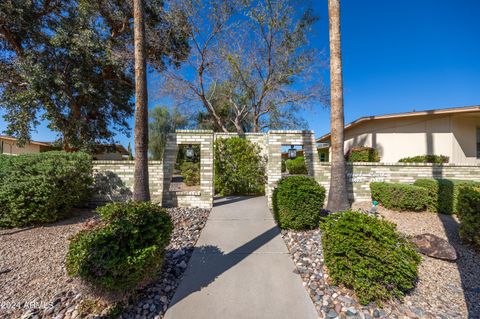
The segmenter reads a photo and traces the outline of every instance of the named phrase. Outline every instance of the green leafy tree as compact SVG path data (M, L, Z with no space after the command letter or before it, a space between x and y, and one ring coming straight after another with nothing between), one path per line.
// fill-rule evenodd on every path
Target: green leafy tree
M7 0L0 2L0 107L5 113L4 117L7 123L6 133L18 137L21 145L30 139L30 133L40 122L45 121L50 129L57 132L64 149L75 149L84 148L98 142L111 142L116 132L129 135L130 130L126 120L134 114L131 100L134 91L133 70L133 10L131 1L107 0L92 1L82 0L63 1L41 0ZM148 45L146 49L148 62L156 71L162 71L166 64L178 65L188 54L188 25L182 13L165 10L162 0L147 0L145 4L145 26Z
M170 109L164 106L157 106L149 111L149 148L150 158L154 160L160 160L163 158L163 154L167 139L168 133L171 133L178 129L187 127L189 123L189 118L181 113L177 108Z

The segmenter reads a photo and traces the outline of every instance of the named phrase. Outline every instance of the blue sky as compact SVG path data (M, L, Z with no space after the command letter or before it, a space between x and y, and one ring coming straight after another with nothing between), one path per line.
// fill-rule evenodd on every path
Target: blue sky
M478 16L480 12L480 0L404 0L400 1L386 0L342 0L341 5L342 41L344 80L345 119L347 123L362 116L438 108L442 108L480 104L480 20ZM328 23L327 0L313 0L314 8L321 18L316 27L316 32L312 37L312 46L328 51ZM329 111L319 106L304 112L310 128L319 136L329 131ZM42 125L32 136L34 140L53 140L56 136ZM150 77L149 91L151 108L158 103L154 78ZM130 140L133 146L133 137L118 136L117 140L126 146ZM5 128L5 122L0 118L0 132Z

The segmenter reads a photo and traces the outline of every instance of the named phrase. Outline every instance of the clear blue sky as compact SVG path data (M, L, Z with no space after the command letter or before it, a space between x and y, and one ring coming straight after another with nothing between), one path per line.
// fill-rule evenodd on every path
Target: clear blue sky
M442 108L480 104L480 0L404 0L400 1L386 0L342 0L341 10L345 111L345 119L347 123L362 116L438 108ZM313 0L315 9L320 17L312 43L316 47L328 51L328 27L327 0ZM319 136L329 131L329 111L318 107L305 113L310 128ZM42 125L32 137L36 140L53 140L55 136ZM155 84L152 80L149 86L151 107L158 103ZM126 146L133 138L118 136L118 140ZM5 124L0 118L0 130L4 130Z

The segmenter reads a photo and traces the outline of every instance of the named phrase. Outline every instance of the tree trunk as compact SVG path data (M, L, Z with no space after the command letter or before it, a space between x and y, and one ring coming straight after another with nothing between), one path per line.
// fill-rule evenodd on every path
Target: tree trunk
M135 163L134 182L133 201L150 201L148 165L148 103L145 54L145 38L144 15L143 0L134 0L134 26L135 72L135 125L134 129L135 149Z
M340 0L328 0L329 25L330 43L330 64L331 98L331 175L327 209L334 212L348 209L350 206L347 195L346 178L346 169L344 153L344 123L342 69L341 50L340 15Z

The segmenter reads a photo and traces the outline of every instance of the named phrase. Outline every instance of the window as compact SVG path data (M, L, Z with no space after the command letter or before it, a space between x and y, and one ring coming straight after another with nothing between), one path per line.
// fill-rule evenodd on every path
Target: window
M477 150L476 154L477 159L480 159L480 128L477 128L476 135L476 140Z

